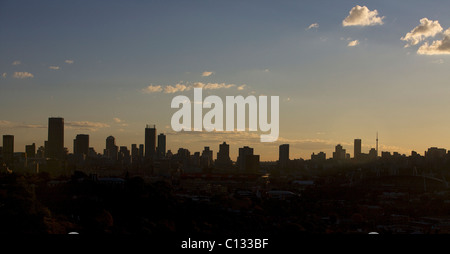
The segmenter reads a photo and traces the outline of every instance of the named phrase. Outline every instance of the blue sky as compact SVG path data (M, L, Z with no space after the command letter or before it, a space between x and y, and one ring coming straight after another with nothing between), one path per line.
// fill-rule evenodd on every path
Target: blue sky
M364 153L374 146L376 131L380 133L381 150L409 153L412 149L421 153L430 146L450 147L449 121L446 115L450 106L449 55L444 50L432 55L418 54L418 49L425 43L442 40L450 24L450 2L446 1L0 1L0 133L16 135L16 151L23 151L25 144L34 143L41 146L47 137L47 119L51 116L63 116L67 124L65 145L72 151L72 141L78 133L90 134L92 146L99 152L103 151L107 135L115 135L118 145L143 144L145 123L157 124L158 132L168 133L168 148L174 150L181 146L197 152L207 145L216 153L222 140L231 143L232 159L242 144L251 144L264 160L276 159L280 143L291 143L291 158L308 158L312 152L326 151L328 157L338 142L352 152L353 138L362 138ZM272 144L261 144L253 133L223 134L214 133L174 134L170 127L170 118L175 111L169 107L173 97L182 94L193 97L192 91L169 93L145 93L147 86L162 86L189 85L196 82L218 84L233 84L233 88L204 91L223 97L227 95L280 95L280 141ZM423 18L438 22L442 28L437 34L424 38L419 44L403 47L409 42L400 39L418 26ZM383 24L343 26L343 21L357 4L377 13ZM203 76L203 72L211 72L210 76Z

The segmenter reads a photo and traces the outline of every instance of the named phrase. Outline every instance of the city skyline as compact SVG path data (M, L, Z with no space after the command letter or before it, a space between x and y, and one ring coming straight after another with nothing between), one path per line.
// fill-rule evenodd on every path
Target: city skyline
M119 147L144 143L144 129L147 124L156 124L158 132L167 135L167 150L176 151L180 146L196 152L209 145L215 154L223 141L230 145L230 157L235 161L240 147L251 146L264 162L277 160L279 145L288 144L291 158L309 159L312 153L325 152L329 159L338 143L352 155L354 139L362 139L361 153L367 153L376 146L376 133L379 133L379 157L384 150L409 155L412 150L422 154L430 147L450 147L449 120L445 116L450 105L448 83L450 16L446 11L450 9L450 3L439 1L422 2L418 1L338 1L311 2L293 1L270 2L266 1L208 2L193 1L147 2L100 1L56 2L15 1L0 3L0 29L2 36L0 47L0 135L14 134L14 151L25 152L25 146L35 143L37 148L43 145L47 137L47 118L64 117L64 145L73 153L72 143L78 134L89 134L90 146L100 153L104 150L106 136L114 136ZM192 96L193 87L203 87L205 95L280 96L280 134L277 142L262 144L259 140L260 132L225 132L177 133L170 129L170 119L175 110L170 108L170 101L177 95Z

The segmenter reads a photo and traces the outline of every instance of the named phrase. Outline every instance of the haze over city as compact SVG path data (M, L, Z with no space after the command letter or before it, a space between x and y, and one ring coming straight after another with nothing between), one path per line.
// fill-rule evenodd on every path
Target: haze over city
M72 143L77 134L90 134L90 146L102 153L107 136L114 136L118 145L129 146L144 143L144 129L147 124L156 124L157 132L167 134L167 150L175 151L180 147L202 152L204 146L210 146L215 154L224 140L230 145L230 157L235 161L240 147L249 144L261 157L261 161L277 160L279 144L290 143L290 157L309 159L313 152L325 151L329 158L338 143L352 152L354 139L362 139L362 152L366 153L376 146L376 133L379 132L379 150L409 154L414 150L421 154L430 146L450 148L450 119L446 117L450 103L449 97L450 3L445 1L367 1L363 3L352 1L254 1L147 1L1 1L0 6L0 92L0 133L14 135L15 151L22 152L28 144L45 145L48 117L63 117L65 121L64 145L72 152ZM193 98L193 87L203 87L204 96L215 95L224 98L229 95L280 96L280 134L277 143L260 143L260 132L203 132L177 133L171 129L170 120L175 110L170 107L171 99L179 94Z

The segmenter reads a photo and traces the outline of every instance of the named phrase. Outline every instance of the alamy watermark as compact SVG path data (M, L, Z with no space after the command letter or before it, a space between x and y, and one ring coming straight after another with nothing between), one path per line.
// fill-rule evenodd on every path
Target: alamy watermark
M226 123L225 128L223 119L224 107L221 97L213 95L206 97L203 101L202 94L202 88L194 88L194 99L193 104L187 96L179 95L173 98L171 104L171 108L179 108L179 110L173 114L171 121L171 126L174 131L218 131L246 131L246 106L248 106L248 131L258 131L258 125L261 132L270 132L267 134L261 134L260 139L261 142L273 142L277 141L279 134L279 96L271 96L270 107L270 122L269 124L268 105L268 101L267 96L259 96L258 101L255 96L247 96L245 99L242 95L234 96L226 96L225 104L225 119ZM193 123L193 127L191 122L192 112L192 103L194 112ZM207 113L203 115L203 109L210 109ZM235 111L237 112L235 117Z

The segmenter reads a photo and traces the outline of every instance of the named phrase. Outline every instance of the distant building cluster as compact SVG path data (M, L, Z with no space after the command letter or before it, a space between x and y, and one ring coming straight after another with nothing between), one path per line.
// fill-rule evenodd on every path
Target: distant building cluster
M132 172L137 174L150 175L156 174L169 175L176 173L237 173L256 174L276 170L280 173L331 167L341 164L352 163L370 163L385 159L407 157L396 152L392 153L383 150L380 157L378 151L378 132L376 139L376 148L371 148L368 153L362 153L362 139L354 139L353 152L353 158L341 144L337 144L331 158L327 158L326 152L312 153L310 160L296 159L290 159L290 144L283 144L279 145L279 158L275 164L260 161L260 155L254 153L254 149L248 146L238 147L238 156L235 162L230 159L230 145L225 142L219 145L219 150L215 159L213 151L210 146L205 146L203 151L191 153L187 148L180 147L175 153L167 149L167 139L164 133L157 133L156 125L146 125L145 130L144 144L131 144L131 146L117 146L115 137L107 136L103 153L96 152L89 142L90 138L89 134L77 134L73 141L73 153L69 153L64 144L64 119L60 117L49 117L48 122L48 138L41 147L34 144L26 145L25 152L14 152L14 135L3 135L3 145L0 149L0 159L2 171L20 171L32 173L43 171L52 172L56 174L70 174L76 170L83 170L91 172ZM425 152L423 157L413 150L409 158L424 158L428 161L437 161L446 158L450 158L450 153L445 149L432 147Z

